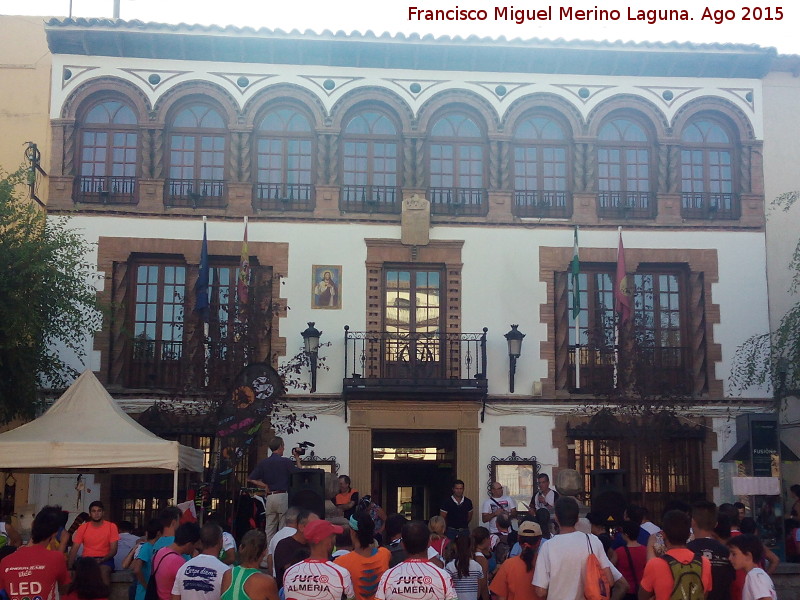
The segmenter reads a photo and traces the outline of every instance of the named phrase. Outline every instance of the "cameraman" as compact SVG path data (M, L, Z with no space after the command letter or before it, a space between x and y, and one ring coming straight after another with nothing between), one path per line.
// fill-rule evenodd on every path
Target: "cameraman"
M288 508L288 493L290 474L301 470L300 453L298 448L291 450L294 461L283 456L285 450L284 439L276 436L270 442L268 446L272 454L259 462L248 477L248 481L256 486L265 490L266 500L265 506L267 543L276 532L285 525L284 515Z

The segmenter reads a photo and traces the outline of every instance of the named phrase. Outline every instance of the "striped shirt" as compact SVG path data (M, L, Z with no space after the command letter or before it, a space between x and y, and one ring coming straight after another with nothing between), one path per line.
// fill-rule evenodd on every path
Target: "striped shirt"
M483 578L483 568L475 561L470 559L469 568L469 575L465 577L459 576L455 560L453 560L446 565L446 571L451 575L454 587L459 600L477 600L479 589L479 580Z
M376 600L457 600L457 596L449 573L423 559L407 559L385 572L380 581L376 595Z

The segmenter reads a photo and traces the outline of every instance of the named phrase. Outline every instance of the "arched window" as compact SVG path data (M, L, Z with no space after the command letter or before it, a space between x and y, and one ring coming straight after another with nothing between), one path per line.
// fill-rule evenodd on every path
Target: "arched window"
M344 128L342 136L343 151L342 155L343 185L340 206L342 210L386 213L399 212L400 208L399 179L399 139L397 127L391 119L384 113L374 109L367 109L351 117Z
M517 125L514 132L514 153L513 172L515 193L513 209L515 216L528 217L569 217L572 213L572 202L568 187L569 166L568 157L568 136L560 123L548 115L536 114L523 119Z
M256 208L265 209L294 210L313 210L313 199L314 191L312 183L313 131L309 118L295 108L288 106L281 106L268 111L257 126L255 161L256 182L254 193Z
M224 171L226 151L226 132L224 119L216 109L204 103L195 102L185 106L176 113L170 124L168 161L168 179L166 183L165 202L168 206L213 207L221 207L225 205Z
M136 204L136 183L138 148L137 118L130 106L118 100L103 100L93 105L84 115L81 125L78 175L75 181L74 200L82 202L117 204Z
M485 137L479 126L472 117L464 112L456 111L445 114L434 121L430 129L429 155L428 160L430 185L429 196L432 214L450 214L483 215L488 211L485 188Z
M598 214L602 217L618 217L651 218L655 216L655 202L651 192L651 142L643 125L636 120L626 117L621 117L608 120L601 128L598 135L597 158L598 182Z
M730 134L720 123L712 118L702 117L688 123L682 133L681 170L682 216L686 218L712 218L735 219L740 217L740 208L738 196L734 194L734 182L732 165L733 157L733 148Z

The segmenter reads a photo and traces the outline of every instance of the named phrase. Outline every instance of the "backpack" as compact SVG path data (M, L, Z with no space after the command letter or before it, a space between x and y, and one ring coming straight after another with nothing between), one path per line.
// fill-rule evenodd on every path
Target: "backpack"
M589 553L586 562L584 585L584 598L587 600L610 600L612 582L608 581L606 574L592 548L590 537L586 533L587 545Z
M705 592L702 580L702 561L700 555L696 553L692 561L685 565L667 553L661 557L668 563L673 577L674 582L670 600L704 600Z
M497 543L494 545L493 550L497 563L502 564L509 556L512 545L513 545L510 540L510 533L503 533L499 532L495 534L498 539Z

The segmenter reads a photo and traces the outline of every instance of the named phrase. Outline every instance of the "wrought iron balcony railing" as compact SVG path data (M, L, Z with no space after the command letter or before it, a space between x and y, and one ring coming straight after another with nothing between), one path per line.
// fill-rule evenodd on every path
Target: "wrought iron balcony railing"
M617 386L633 380L636 388L647 394L683 394L690 391L689 357L689 349L685 347L648 347L636 346L634 358L619 355L613 347L580 347L580 386L577 385L575 364L576 350L575 346L570 346L569 353L568 386L571 391L587 393L611 393Z
M303 211L310 211L314 209L314 187L310 184L262 183L255 183L253 191L253 205L256 210Z
M482 216L488 214L488 206L486 190L479 188L453 188L431 187L428 191L428 195L431 206L431 214L444 215Z
M225 182L221 180L183 179L167 179L165 183L164 202L165 206L172 207L209 208L224 208L226 204L226 189Z
M136 178L132 176L77 176L73 184L73 198L75 202L103 204L132 205L137 203L136 188Z
M400 189L396 187L363 185L344 185L341 190L340 203L340 210L347 212L363 212L372 213L395 214L401 212L401 198Z
M345 371L344 386L345 394L351 396L360 392L384 393L388 394L397 393L435 394L440 398L452 393L465 397L476 394L483 395L486 390L486 328L480 333L404 332L381 331L365 332L350 331L349 326L345 326Z
M681 214L684 218L695 219L724 219L728 220L740 218L741 214L740 199L731 193L700 193L692 192L682 194Z
M514 204L512 208L513 215L520 217L561 218L568 218L572 216L572 195L566 191L532 190L516 190L514 196Z
M654 218L656 215L656 206L653 196L648 192L601 191L597 195L598 203L598 216L609 218Z

